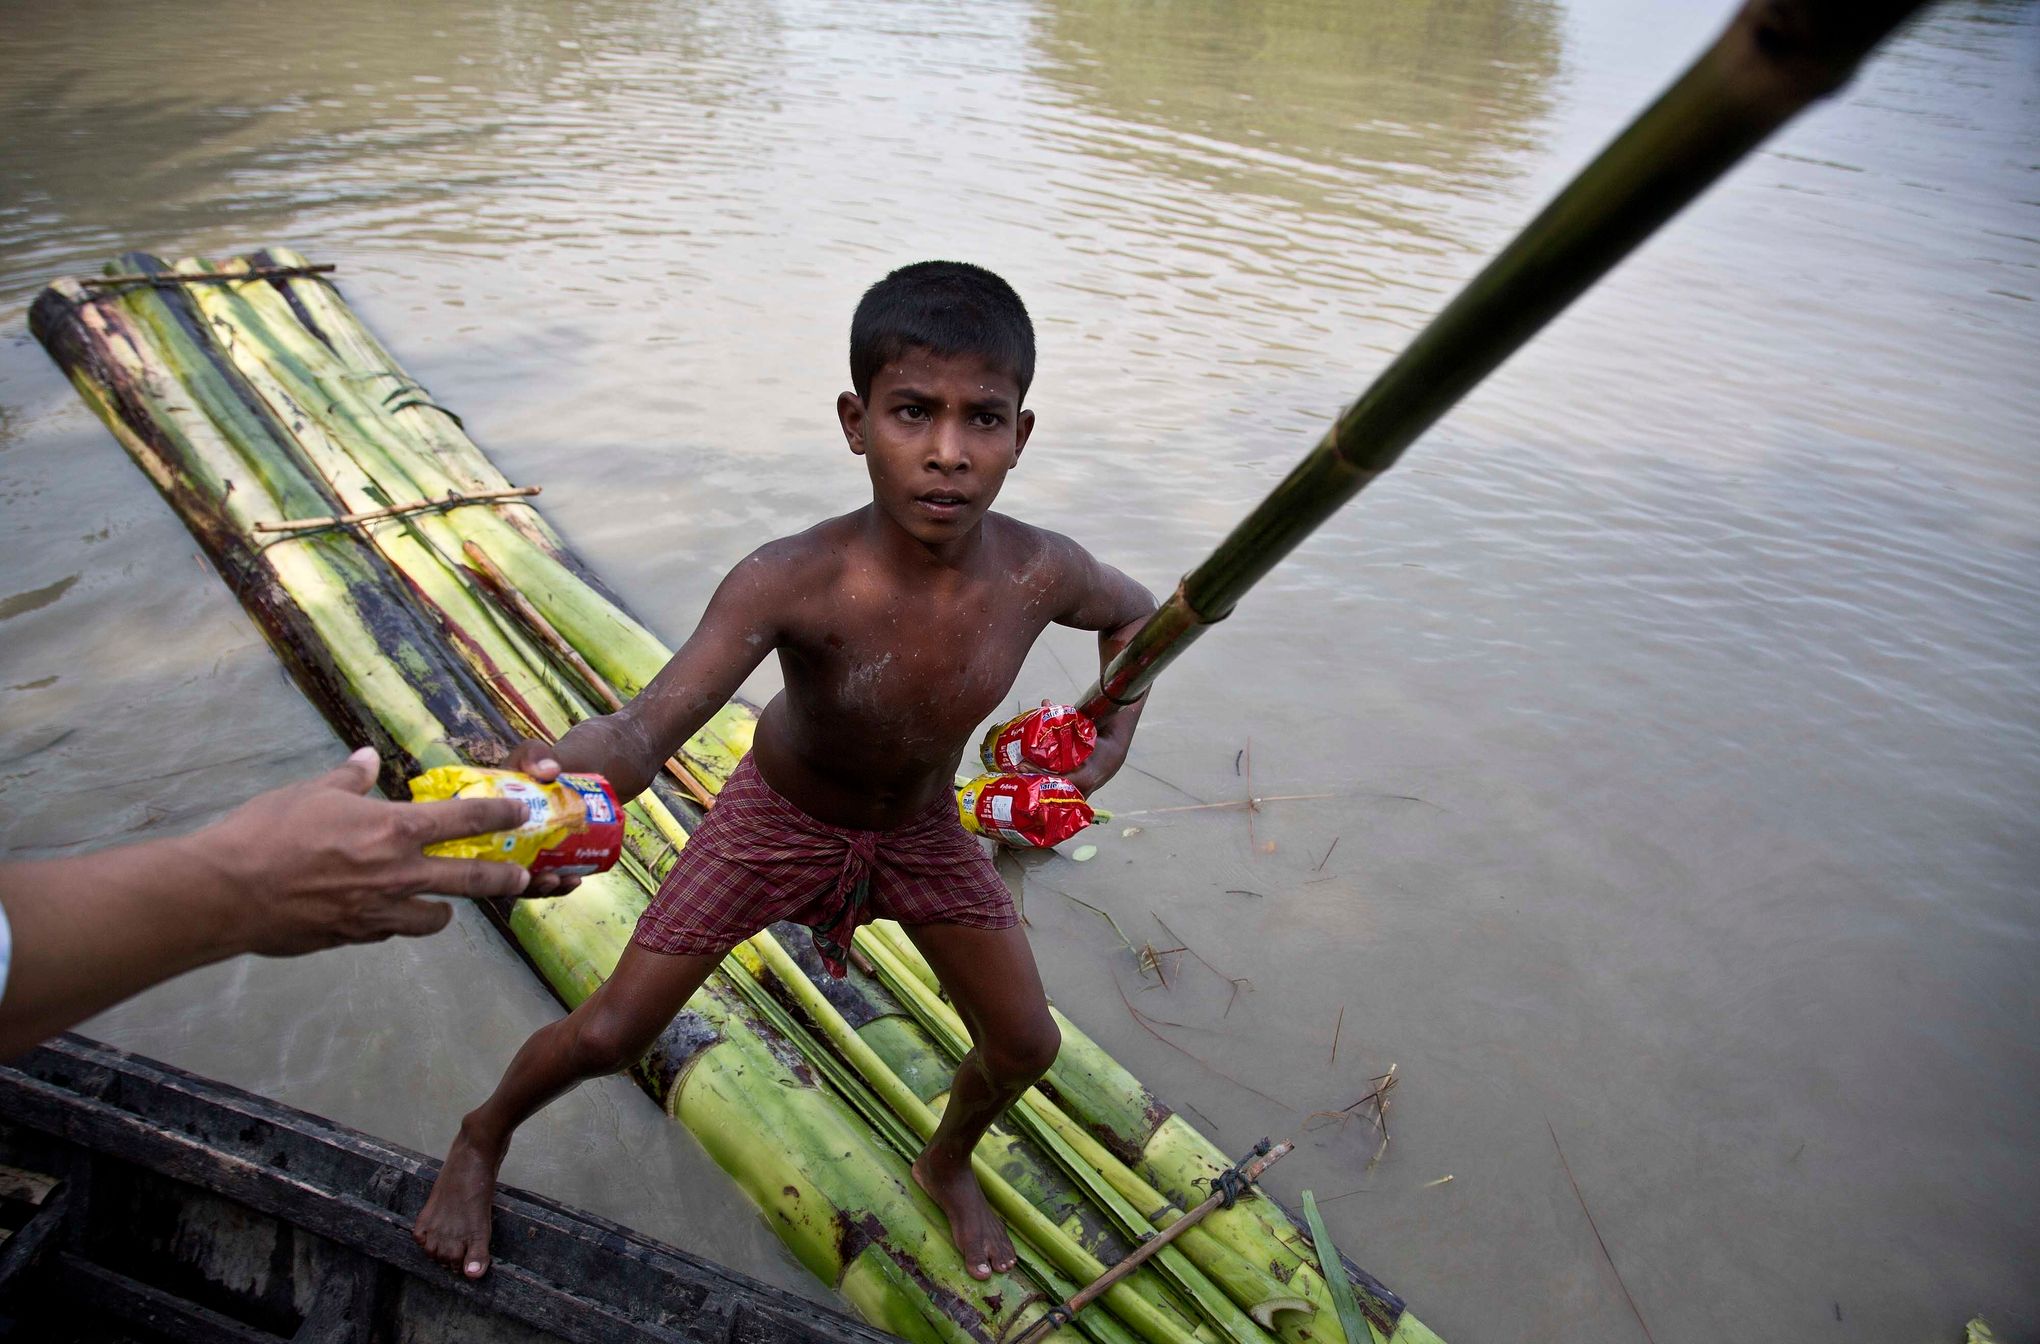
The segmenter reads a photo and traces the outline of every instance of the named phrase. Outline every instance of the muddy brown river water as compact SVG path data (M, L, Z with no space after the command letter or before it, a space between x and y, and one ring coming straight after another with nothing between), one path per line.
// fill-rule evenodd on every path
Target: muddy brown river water
M1158 689L1094 860L1010 860L1052 995L1134 1069L1235 1149L1356 1099L1372 1074L1398 1069L1387 1155L1360 1126L1313 1128L1273 1185L1316 1189L1340 1241L1453 1342L1642 1338L1554 1148L1555 1133L1616 1266L1657 1340L1949 1341L1980 1310L2010 1339L2040 1338L2040 827L2040 4L1947 0L1899 36L1848 93L1788 129L1493 378L1183 659ZM1197 560L1481 261L1710 37L1727 6L1686 0L1047 0L999 5L622 1L0 3L0 845L34 856L185 829L343 753L172 516L24 330L35 289L125 248L217 255L281 241L336 264L349 300L644 618L677 642L723 570L760 541L860 503L861 474L831 425L849 312L863 286L902 261L962 255L1007 274L1038 322L1037 431L1004 506L1073 534L1159 590ZM427 941L202 971L95 1019L92 1033L435 1153L553 1001L479 916ZM621 1079L558 1103L525 1130L505 1175L805 1293L815 1286L685 1133ZM1040 646L1015 696L1065 695L1088 677L1086 640L1063 631ZM1156 948L1190 946L1155 984L1089 906ZM1242 797L1257 794L1327 795L1240 809L1180 810Z

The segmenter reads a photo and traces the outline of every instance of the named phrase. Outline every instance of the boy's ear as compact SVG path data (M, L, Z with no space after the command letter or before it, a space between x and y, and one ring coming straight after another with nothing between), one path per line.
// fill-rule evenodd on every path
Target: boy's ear
M1035 415L1032 410L1023 410L1017 415L1015 425L1016 430L1014 460L1016 465L1034 427Z
M864 435L865 419L865 407L863 401L851 391L845 391L839 395L836 407L840 423L850 450L856 455L863 455L865 451Z

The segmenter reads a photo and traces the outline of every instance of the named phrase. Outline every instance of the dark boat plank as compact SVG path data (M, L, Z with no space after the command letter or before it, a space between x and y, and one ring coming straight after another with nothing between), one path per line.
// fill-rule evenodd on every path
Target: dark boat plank
M142 1122L139 1127L116 1126L108 1141L119 1144L127 1137L146 1144L148 1133L195 1139L199 1150L186 1155L197 1165L176 1173L186 1179L201 1175L209 1153L251 1164L262 1172L275 1171L284 1186L279 1199L296 1190L315 1202L338 1197L355 1206L369 1203L345 1193L395 1179L399 1187L383 1203L407 1222L421 1206L438 1166L416 1154L254 1096L137 1057L121 1057L127 1065L117 1103L98 1113L109 1120L124 1113ZM495 1208L502 1245L531 1244L541 1256L564 1261L643 1264L679 1260L710 1287L777 1297L771 1290L732 1271L643 1238L625 1228L525 1192L506 1190ZM558 1268L579 1273L586 1264L564 1263ZM97 1045L96 1054L119 1057L119 1052ZM90 1075L100 1081L107 1075L95 1067ZM534 1263L532 1269L551 1270L553 1265ZM68 1096L50 1099L68 1107Z
M41 1202L35 1215L0 1246L0 1293L4 1293L12 1283L35 1266L58 1232L63 1229L71 1208L70 1190L67 1185L58 1182Z
M429 1260L409 1237L410 1220L424 1200L437 1166L419 1155L287 1107L82 1038L65 1037L0 1073L0 1116L11 1126L26 1127L223 1197L352 1249L484 1312L515 1319L570 1341L658 1340L684 1344L721 1344L739 1338L765 1344L879 1344L893 1338L850 1318L632 1232L618 1224L506 1187L495 1204L498 1254L492 1273L472 1283Z
M291 1344L371 1344L378 1311L388 1298L392 1269L370 1259L358 1259L340 1271L327 1273L307 1311L300 1329L291 1337Z
M0 1165L0 1199L18 1200L40 1206L61 1178L39 1172L28 1171L12 1166Z
M142 1283L65 1251L56 1256L56 1270L63 1289L76 1303L89 1304L88 1313L109 1317L193 1344L282 1344L280 1337L236 1321L220 1313Z
M353 1196L314 1187L97 1101L72 1100L68 1106L60 1092L30 1084L10 1096L9 1119L19 1123L58 1122L66 1139L87 1144L352 1247L419 1276L446 1280L483 1308L527 1320L569 1340L601 1344L633 1329L639 1337L687 1344L719 1338L723 1332L703 1333L697 1329L707 1311L708 1290L699 1285L670 1285L660 1296L684 1302L689 1330L661 1308L639 1309L635 1303L603 1301L567 1288L507 1259L498 1259L487 1278L471 1283L458 1279L424 1255L411 1238L406 1221ZM516 1242L509 1234L520 1221L498 1203L498 1244L507 1255ZM596 1272L599 1280L618 1275Z

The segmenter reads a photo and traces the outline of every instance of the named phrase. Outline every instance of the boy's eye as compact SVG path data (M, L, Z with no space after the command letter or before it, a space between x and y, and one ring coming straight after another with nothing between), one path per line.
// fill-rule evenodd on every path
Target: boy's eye
M998 428L1003 422L1002 416L992 412L980 412L973 416L971 422L975 427L988 430Z
M909 404L900 408L896 413L903 419L912 422L918 422L927 418L927 411L922 406Z

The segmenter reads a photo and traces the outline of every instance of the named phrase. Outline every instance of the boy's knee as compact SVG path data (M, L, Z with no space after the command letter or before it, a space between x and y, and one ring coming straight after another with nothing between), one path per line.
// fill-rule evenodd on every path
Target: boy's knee
M598 1009L578 1018L571 1015L567 1021L572 1033L569 1046L575 1070L583 1076L599 1076L619 1072L634 1063L650 1045L641 1028L617 1014L603 1012Z
M1046 1073L1056 1060L1061 1041L1059 1030L1051 1018L1044 1015L1039 1022L1009 1035L995 1043L987 1041L984 1056L987 1067L998 1082L1011 1086L1029 1085Z

